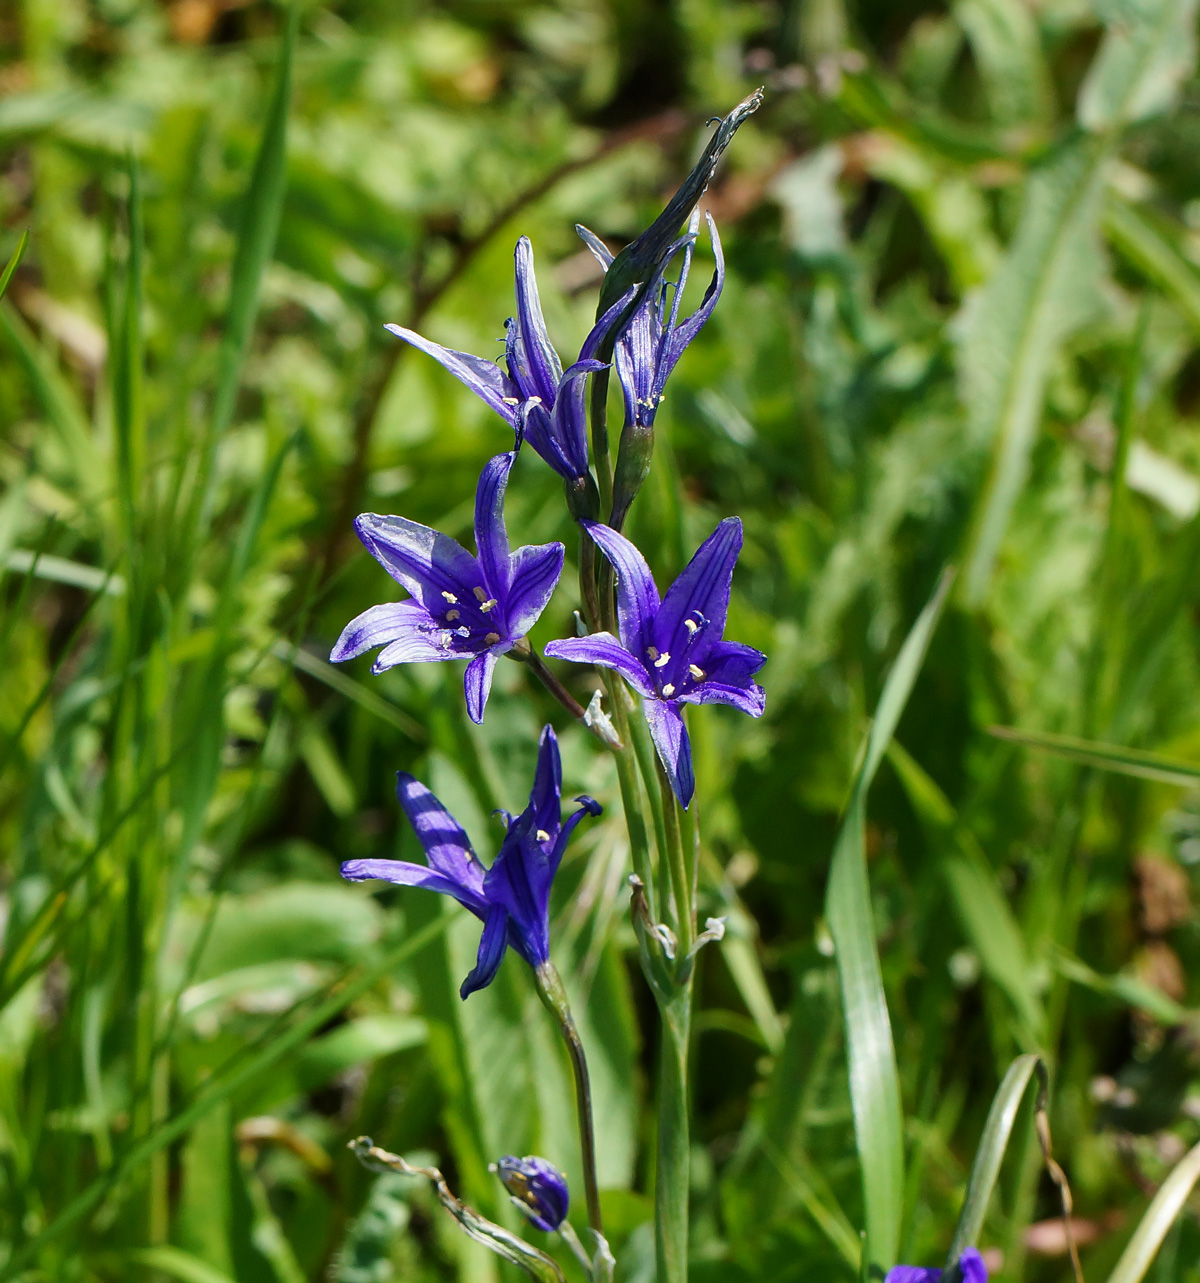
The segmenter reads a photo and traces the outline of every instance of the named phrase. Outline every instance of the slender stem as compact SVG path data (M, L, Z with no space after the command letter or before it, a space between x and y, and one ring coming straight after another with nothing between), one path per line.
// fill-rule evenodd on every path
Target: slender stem
M521 640L507 653L511 658L526 665L542 683L547 690L572 717L591 733L607 748L615 751L615 747L606 737L601 727L589 723L585 709L570 693L559 679L548 667L526 638Z
M558 1025L570 1056L575 1082L577 1110L582 1162L589 1224L598 1236L603 1234L596 1170L596 1154L589 1074L584 1049L572 1016L562 979L553 964L548 960L535 969L535 976L540 997Z
M630 735L645 790L649 801L655 833L657 847L662 859L666 859L667 840L664 811L656 767L657 753L650 736L648 727L643 717L636 715L627 719L630 730ZM659 918L666 918L666 905L656 905ZM652 894L652 889L647 883L646 892L650 904L655 904Z
M664 817L666 837L666 854L675 904L675 927L678 944L678 957L680 964L685 962L695 942L695 925L691 878L682 840L679 804L662 763L658 760L657 765Z
M648 836L643 813L637 775L637 766L631 742L631 728L625 698L625 690L621 679L609 670L602 670L602 676L609 698L613 722L623 748L613 750L618 774L618 779L634 871L641 880L649 903L654 904L654 881Z
M596 631L600 625L601 614L599 600L597 593L595 544L587 530L581 527L579 570L580 591L587 625L592 631Z
M679 989L669 1002L660 1004L662 1028L658 1091L658 1102L655 1205L657 1277L660 1283L686 1283L688 1271L690 1165L690 1115L687 1066L690 1028L692 986L690 980Z

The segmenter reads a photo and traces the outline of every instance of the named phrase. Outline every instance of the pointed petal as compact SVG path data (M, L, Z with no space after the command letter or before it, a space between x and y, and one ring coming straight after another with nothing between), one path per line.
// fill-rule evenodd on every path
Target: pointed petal
M617 612L621 640L626 649L641 658L654 636L654 621L660 606L659 594L647 563L635 546L622 535L599 523L585 521L581 523L612 564L617 573Z
M415 625L403 630L379 653L371 667L372 674L378 675L401 663L416 662L441 662L462 658L462 654L452 649L449 644L450 635L445 628L439 627L431 621L430 625Z
M575 812L563 823L550 858L550 873L552 878L556 873L574 829L585 816L598 817L603 813L603 806L590 796L582 795L575 799L580 805L579 809Z
M632 286L609 307L596 321L581 347L579 357L580 362L594 358L611 329L619 320L637 293L637 286Z
M455 541L437 531L399 516L364 513L355 519L355 530L365 547L392 577L403 586L431 613L440 614L447 605L441 593L469 594L478 580L478 571L475 559Z
M514 396L514 388L501 369L491 361L439 345L404 327L389 323L385 328L393 334L431 356L508 422L515 426L515 405L504 400Z
M591 252L602 268L606 270L613 260L614 256L602 240L595 234L581 224L576 224L575 229L577 234Z
M707 215L716 263L716 269L699 308L691 316L674 328L666 337L659 359L652 394L656 402L668 378L684 351L707 321L716 305L724 285L725 273L725 262L720 241L711 215Z
M472 721L478 724L482 722L497 660L497 653L492 649L476 655L468 664L464 679L464 686L468 713Z
M395 884L429 889L450 896L474 912L481 913L484 907L481 899L474 897L454 880L424 866L398 861L383 859L359 859L344 862L341 867L341 876L350 881L379 880Z
M571 469L560 448L554 419L538 397L521 403L518 413L518 430L529 445L555 472L565 476Z
M509 941L534 968L549 957L549 933L548 910L553 871L544 843L538 841L530 807L511 824L496 858L485 876L484 891L490 903L504 905L509 915Z
M522 636L532 627L549 602L561 576L565 554L564 544L552 543L545 545L531 545L520 548L512 555L510 584L505 609L505 614L509 635L514 638Z
M555 834L561 825L560 804L562 775L560 754L556 737L552 727L547 724L542 731L535 777L529 800L529 813L534 829Z
M515 251L516 287L520 336L532 384L548 409L552 406L559 381L562 376L561 362L549 339L543 316L535 277L532 248L528 237L521 236Z
M480 942L476 965L460 986L460 997L463 1001L472 993L489 985L495 977L507 947L508 914L502 905L494 905L488 910Z
M733 569L742 545L742 525L738 517L724 519L701 546L665 595L653 629L653 644L662 652L668 652L679 662L683 661L690 637L684 621L700 616L707 620L706 640L717 641L721 636L726 622Z
M587 473L589 461L586 428L585 383L588 374L608 367L602 362L590 359L577 361L565 372L559 385L554 405L552 443L554 457L542 454L553 469L566 479L571 480L583 477Z
M753 675L758 672L766 661L766 656L754 648L735 642L718 641L700 657L707 680L701 681L680 698L684 702L701 704L715 702L727 704L756 717L761 716L765 707L765 693L753 680Z
M397 798L421 844L431 868L460 886L476 898L476 908L481 911L483 882L485 870L475 854L468 837L456 820L426 786L407 773L399 772L397 776Z
M689 736L679 709L672 703L654 699L646 699L643 704L644 712L654 743L675 793L686 810L692 797L695 784Z
M407 600L374 606L357 616L346 625L330 653L330 663L340 663L355 658L369 650L393 641L402 633L413 627L434 627L433 621L428 612L417 601Z
M929 1268L907 1265L897 1265L888 1271L884 1283L938 1283L943 1272L936 1268Z
M612 669L620 673L642 696L651 697L656 693L653 682L643 663L623 647L617 638L605 631L580 638L554 640L546 645L543 653L550 657Z
M503 603L507 597L510 571L509 543L504 518L504 502L509 476L516 458L516 452L507 452L494 456L485 466L478 481L475 510L475 532L478 551L478 564L482 568L485 584L491 595Z

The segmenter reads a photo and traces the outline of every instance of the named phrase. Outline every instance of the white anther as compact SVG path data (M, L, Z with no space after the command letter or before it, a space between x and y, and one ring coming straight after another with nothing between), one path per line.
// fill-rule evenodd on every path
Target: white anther
M699 625L690 618L683 621L690 635L694 635L699 629Z
M535 396L527 399L526 404L531 406L536 405L542 405L542 398L539 396Z
M457 603L458 599L456 595L449 591L443 590L441 594L446 601L452 604Z
M492 598L482 602L480 606L481 613L487 613L493 609L498 604L497 599Z
M460 611L453 609L446 612L445 618L447 622L455 622L460 616Z
M540 829L536 831L536 837L539 842L545 842L549 841L550 837L549 833L544 830Z
M663 652L654 659L653 661L655 668L662 668L669 662L671 657L669 652Z
M487 596L486 592L482 587L476 586L472 591L479 602L483 602L487 600Z
M507 405L517 405L520 403L518 398L514 397L506 397L508 396L502 398L503 403Z
M657 660L659 655L657 648L652 645L647 648L647 653L650 659L653 661Z
M693 678L697 680L703 680L707 674L698 666L694 664L689 664L689 671Z
M662 688L662 694L665 698L669 698L673 696L675 692L675 686L671 683L667 683Z
M491 632L486 634L484 640L486 645L494 645L500 641L499 633Z

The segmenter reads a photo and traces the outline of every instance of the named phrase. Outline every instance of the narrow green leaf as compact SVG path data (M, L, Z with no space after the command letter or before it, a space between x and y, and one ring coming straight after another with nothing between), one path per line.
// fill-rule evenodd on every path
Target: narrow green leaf
M26 250L29 238L29 232L27 228L22 234L17 246L0 276L0 298L6 291L9 283Z
M1007 1072L994 1098L974 1160L962 1211L949 1250L946 1267L948 1272L954 1270L964 1249L978 1244L988 1207L1012 1132L1020 1104L1032 1075L1037 1069L1044 1080L1044 1068L1039 1056L1027 1054L1016 1059Z
M826 900L826 912L835 947L846 1033L851 1096L863 1187L867 1237L865 1266L887 1270L896 1261L903 1210L904 1180L903 1121L898 1070L877 949L867 873L864 830L866 794L911 691L952 580L947 571L910 632L887 679L872 726L866 738L850 801L834 848Z
M1182 1158L1155 1195L1111 1275L1107 1283L1141 1283L1162 1243L1200 1177L1200 1143Z
M1154 752L1135 749L1046 732L1024 731L1010 727L991 726L987 729L993 736L1094 768L1186 787L1195 787L1200 777L1200 765Z
M214 500L213 460L218 444L231 423L242 370L256 316L262 277L274 253L286 190L286 158L287 124L291 95L292 66L301 9L296 2L289 7L276 79L250 181L243 200L240 232L232 268L229 300L220 352L212 411L203 446L201 462L201 521L206 523Z
M1059 947L1052 951L1050 961L1055 970L1067 979L1100 994L1114 998L1127 1005L1137 1009L1168 1026L1180 1025L1187 1021L1191 1013L1179 1003L1155 987L1140 980L1136 976L1125 974L1106 976L1097 972L1068 951Z
M129 195L128 208L129 245L122 299L114 320L114 331L110 335L110 377L112 392L113 424L116 441L117 487L124 529L124 536L131 558L135 556L135 517L140 496L145 452L142 386L143 380L143 344L141 326L143 295L143 220L140 176L137 161L131 154L128 160Z
M230 1276L216 1269L181 1249L167 1246L132 1250L125 1258L130 1264L141 1266L148 1270L163 1273L183 1283L233 1283Z
M1063 340L1097 309L1103 258L1098 241L1099 173L1106 147L1095 139L1079 136L1069 140L1030 176L1020 225L1004 260L985 288L967 304L961 329L960 369L973 440L993 452L990 471L976 510L964 575L964 598L971 607L981 604L1014 505L1023 487L1040 418L1046 381Z
M1010 127L1038 123L1049 116L1051 108L1050 82L1042 53L1039 33L1033 13L1021 0L958 0L954 7L954 15L966 33L987 92L992 118L997 124Z
M1111 190L1106 197L1103 220L1106 236L1121 256L1176 303L1196 331L1200 333L1200 271L1172 238L1164 219L1127 201Z
M302 648L294 648L281 641L273 647L272 653L278 658L293 663L296 668L316 679L400 731L417 743L424 743L428 738L425 728L402 710L362 684Z

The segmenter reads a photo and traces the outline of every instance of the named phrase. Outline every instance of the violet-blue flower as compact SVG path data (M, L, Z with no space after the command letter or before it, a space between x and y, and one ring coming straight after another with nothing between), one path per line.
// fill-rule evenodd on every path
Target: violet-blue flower
M341 875L351 881L378 879L401 885L424 887L452 897L484 922L476 966L460 986L461 998L492 983L507 947L515 949L535 971L549 960L549 899L551 886L574 828L585 814L600 815L600 804L586 795L577 798L581 808L564 821L561 815L561 761L555 734L549 724L543 728L534 782L526 809L516 818L507 815L507 830L498 855L489 869L482 866L461 826L427 787L405 772L397 773L397 796L426 853L427 865L384 859L359 859L342 863Z
M501 416L567 482L583 482L589 473L584 382L588 373L607 368L594 356L636 292L631 288L600 317L585 340L577 361L565 370L548 334L537 288L531 244L523 235L516 246L515 263L517 314L506 323L505 372L489 360L441 346L404 327L389 323L387 330L430 355Z
M724 640L733 569L742 545L742 525L737 516L723 519L661 599L645 558L628 539L600 523L582 522L617 572L617 616L620 639L607 632L551 642L544 648L547 655L617 670L643 698L645 715L659 755L676 794L686 808L695 789L690 744L680 705L723 702L757 717L764 711L764 693L753 679L767 657L751 646Z
M495 1164L495 1171L515 1204L525 1213L536 1227L547 1232L555 1232L566 1218L569 1210L569 1192L565 1176L548 1161L533 1155L521 1158L505 1156Z
M464 681L468 712L473 722L482 722L497 659L525 635L548 603L561 574L564 557L563 543L521 547L511 554L503 514L504 496L516 452L493 456L480 475L476 496L475 531L478 553L474 557L448 536L402 517L363 513L355 520L355 530L371 555L411 594L411 599L371 607L345 627L329 658L342 663L378 646L384 647L371 668L376 675L402 662L431 662L469 658Z
M657 410L663 399L666 381L683 352L711 316L724 286L725 264L721 243L711 214L705 213L715 259L715 272L698 309L684 321L679 320L679 311L694 253L699 211L694 212L687 234L674 243L659 273L616 342L615 351L617 373L624 397L626 424L641 428L652 427ZM614 259L603 242L581 226L576 229L606 271ZM681 253L683 257L677 282L661 279L672 258Z
M884 1283L939 1283L944 1272L938 1268L930 1268L907 1265L897 1265L890 1270L886 1276ZM975 1248L969 1247L963 1251L958 1262L958 1271L963 1283L987 1283L988 1279L987 1269L982 1257Z

